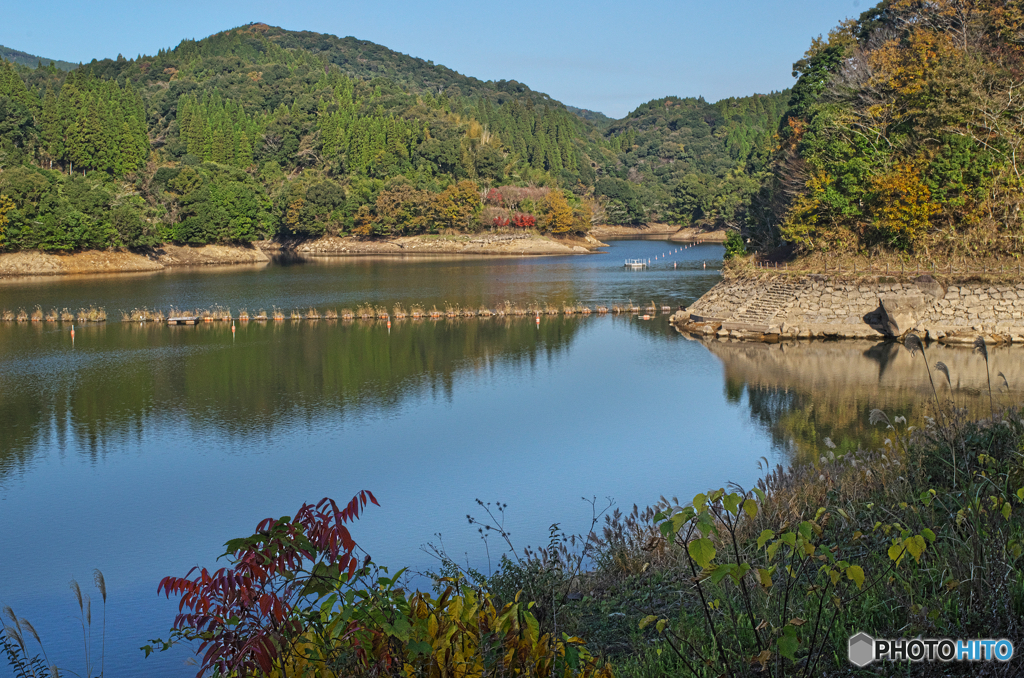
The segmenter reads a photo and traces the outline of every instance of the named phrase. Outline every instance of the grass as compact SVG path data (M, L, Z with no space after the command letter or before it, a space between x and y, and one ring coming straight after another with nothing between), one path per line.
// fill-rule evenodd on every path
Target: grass
M101 597L102 611L98 658L94 653L96 643L93 636L92 602L90 596L84 593L76 580L72 579L69 584L79 609L78 621L81 627L83 648L83 674L64 667L58 667L50 661L42 639L30 621L17 616L11 607L5 607L0 622L0 646L16 676L20 678L57 678L61 675L71 675L101 678L105 675L105 655L107 591L104 575L97 568L93 574L94 585ZM36 642L34 648L27 642L30 638Z
M850 279L859 278L870 279L882 276L896 280L909 280L926 273L949 283L976 282L996 284L1020 282L1024 267L1021 260L1015 257L940 256L925 254L914 256L881 250L858 254L817 252L795 257L780 252L769 256L755 255L727 259L722 272L731 275L748 275L762 273L784 274L800 276L814 273L835 275Z

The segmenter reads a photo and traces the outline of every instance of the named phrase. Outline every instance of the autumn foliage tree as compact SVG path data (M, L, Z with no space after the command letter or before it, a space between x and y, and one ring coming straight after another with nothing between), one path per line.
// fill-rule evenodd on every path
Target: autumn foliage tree
M355 554L356 544L345 524L356 520L368 503L378 504L372 493L362 490L343 508L327 497L316 504L303 504L294 517L270 518L260 522L253 536L228 541L226 555L232 563L211 573L205 568L194 568L184 577L165 577L158 586L158 592L179 597L179 612L174 621L173 638L197 641L201 662L198 678L213 670L222 675L252 676L260 672L269 673L291 652L289 644L297 640L306 629L300 606L305 596L332 589L342 577L355 575L362 564ZM171 642L153 641L167 648Z
M1019 93L1024 83L1024 14L1018 4L986 0L890 0L839 26L826 37L817 39L793 71L798 76L775 158L772 194L766 201L774 212L759 228L778 228L776 236L806 251L871 251L876 248L906 253L1006 255L1024 253L1024 241L1018 235L1024 227L1024 183L1020 159L1024 144L1024 108ZM776 241L767 230L759 236L766 242Z
M476 184L468 180L464 180L448 187L435 198L433 208L434 221L442 228L465 230L472 228L474 219L481 207L481 201Z
M909 164L901 164L892 171L872 177L873 199L873 227L880 239L893 249L909 251L928 229L930 217L941 209L932 201L929 189L922 181L918 169Z
M543 222L545 227L553 234L559 235L567 233L574 229L575 222L573 211L561 190L549 192L544 201L544 215Z
M6 195L0 194L0 250L4 247L6 236L6 227L9 221L7 214L9 212L15 207L14 202Z
M528 229L536 228L537 219L533 215L517 212L511 218L511 224L517 228Z

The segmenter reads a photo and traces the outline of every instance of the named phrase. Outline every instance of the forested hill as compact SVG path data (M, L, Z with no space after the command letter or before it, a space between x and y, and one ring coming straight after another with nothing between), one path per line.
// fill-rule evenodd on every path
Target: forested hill
M686 225L737 226L745 222L748 204L764 181L776 131L791 94L787 92L724 99L712 105L702 99L666 97L642 105L622 120L611 122L604 134L615 160L606 164L596 187L597 194L610 198L609 214L616 223L634 223L650 216L661 221Z
M804 58L793 66L798 79L782 128L771 190L752 232L766 249L786 242L804 253L868 255L887 252L932 259L937 265L966 256L1024 256L1024 97L1024 5L1006 0L886 0L854 20L843 22L826 36L814 40Z
M362 80L384 78L397 87L414 94L446 95L450 98L465 97L475 99L484 96L497 100L507 99L509 95L539 105L562 105L545 94L537 92L516 81L484 81L461 74L442 65L400 53L375 43L350 37L340 38L332 35L306 31L292 31L257 23L215 34L202 40L184 40L173 50L159 52L154 59L142 58L159 66L164 62L174 64L199 62L217 68L217 64L205 60L239 60L244 63L289 63L298 55L306 55L325 65L333 65L349 77ZM100 77L138 77L130 62L107 59L90 63L87 68Z
M0 45L0 59L16 64L26 66L30 68L35 68L41 65L45 68L52 63L54 67L61 70L68 71L78 67L79 64L36 56L25 52Z
M143 247L166 241L194 244L342 233L372 236L458 230L536 228L556 234L585 231L595 222L638 224L654 219L676 219L681 223L736 224L746 217L738 203L723 208L723 191L757 180L770 130L777 125L776 94L709 105L699 100L663 100L640 108L624 121L584 119L559 102L514 81L484 82L365 41L250 24L148 56L94 61L71 72L0 64L0 248L57 250L113 246Z

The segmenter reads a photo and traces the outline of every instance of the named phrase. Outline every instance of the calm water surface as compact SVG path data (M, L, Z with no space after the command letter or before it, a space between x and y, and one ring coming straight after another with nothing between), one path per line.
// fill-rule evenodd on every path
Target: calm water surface
M885 346L817 343L786 349L688 341L669 328L665 318L544 316L539 325L531 318L393 322L283 322L240 324L234 337L225 323L186 327L110 323L77 327L74 345L64 324L0 323L0 602L33 621L57 663L81 672L81 642L69 579L74 576L90 591L93 567L105 572L108 589L107 675L194 676L187 652L177 650L144 660L137 648L168 630L177 605L155 595L160 577L214 564L226 539L250 534L260 518L292 514L301 503L327 496L345 500L362 488L373 491L381 502L353 527L356 540L381 564L423 570L435 564L419 547L440 535L449 553L487 570L485 549L466 520L477 500L508 502L508 527L519 546L544 543L551 522L573 532L588 528L589 508L580 497L613 497L623 508L653 503L661 495L685 497L732 480L750 487L762 455L774 463L813 455L825 434L842 443L866 432L866 413L881 397L889 408L923 417L926 376ZM0 282L0 308L104 306L113 321L132 307L262 309L353 308L360 303L485 306L502 303L689 304L719 280L720 246L685 248L662 241L618 241L600 255L532 259L336 258L266 266L125 276ZM948 353L951 372L961 368L963 399L978 399L978 366L968 352ZM1012 385L1020 354L994 351ZM625 272L622 260L652 257L648 271Z

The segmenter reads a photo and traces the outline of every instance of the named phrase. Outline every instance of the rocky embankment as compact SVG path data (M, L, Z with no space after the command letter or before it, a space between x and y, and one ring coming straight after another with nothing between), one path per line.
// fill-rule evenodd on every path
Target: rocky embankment
M259 248L248 246L208 245L200 247L188 247L166 244L147 252L137 252L113 250L93 250L71 253L49 253L37 251L26 251L0 254L0 277L15 276L36 276L159 271L171 266L192 266L238 264L266 264L270 258Z
M590 232L591 236L598 238L617 238L621 239L638 238L652 238L659 239L664 237L667 241L692 243L696 242L723 243L728 232L724 230L705 231L701 229L689 227L681 228L677 225L652 223L647 225L637 226L601 225L593 227Z
M653 223L637 226L632 226L605 224L595 226L591 228L590 233L594 238L620 238L625 239L641 237L651 237L672 236L680 230L679 225Z
M668 238L674 242L694 242L719 243L724 243L727 234L726 230L705 231L695 228L681 228Z
M301 255L422 254L498 255L516 256L586 254L605 244L590 236L579 238L552 238L530 233L517 234L486 234L426 235L373 239L364 239L352 237L325 236L315 240L286 245L285 249Z
M980 334L990 343L1024 343L1024 284L994 283L971 281L940 281L929 275L901 281L883 278L846 278L828 275L790 275L778 273L752 277L735 276L722 281L689 307L674 314L669 321L679 330L693 334L756 341L814 338L853 338L866 339L904 336L910 332L941 343L972 343Z

